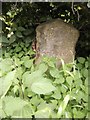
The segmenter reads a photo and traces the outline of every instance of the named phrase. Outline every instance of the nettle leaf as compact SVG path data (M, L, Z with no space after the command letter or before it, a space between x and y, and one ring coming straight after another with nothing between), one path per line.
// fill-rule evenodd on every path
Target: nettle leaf
M1 78L0 83L0 96L4 97L7 93L10 88L11 84L12 86L12 81L14 80L16 71L15 70L8 73L7 74L6 76Z
M79 63L84 64L85 60L86 59L82 57L78 57L77 59Z
M55 68L51 68L53 69L50 69L50 75L55 78L59 78L60 77L59 70Z
M4 36L0 36L0 43L9 43L9 40Z
M47 80L49 79L43 78L42 79L33 83L31 87L31 90L37 94L46 94L51 92L55 90L56 88Z
M14 118L32 118L32 109L33 109L31 105L29 104L26 105L21 109L14 112L12 116Z
M7 115L7 116L11 116L15 113L14 112L22 110L24 106L28 104L29 103L25 101L18 97L17 99L17 97L7 96L8 97L4 97L2 100L2 101L4 105L3 104L3 109Z

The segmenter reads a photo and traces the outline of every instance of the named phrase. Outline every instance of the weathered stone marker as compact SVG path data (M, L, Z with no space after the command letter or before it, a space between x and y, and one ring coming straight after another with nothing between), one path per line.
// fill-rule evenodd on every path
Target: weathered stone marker
M64 20L58 19L53 19L53 20L40 24L36 29L36 35L37 47L36 47L38 56L36 62L37 63L42 59L40 58L44 55L51 56L58 58L62 58L65 62L66 63L72 62L73 58L75 54L75 49L76 43L79 37L79 31L71 25L64 22L62 21ZM61 61L59 60L57 64L59 66L61 65Z

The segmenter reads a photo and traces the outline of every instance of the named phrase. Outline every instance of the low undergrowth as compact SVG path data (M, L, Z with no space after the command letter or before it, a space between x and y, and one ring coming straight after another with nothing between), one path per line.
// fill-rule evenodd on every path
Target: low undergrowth
M42 61L39 65L35 65L33 64L34 58L31 57L35 54L31 49L28 49L28 45L24 46L23 42L22 42L13 46L13 48L7 48L7 50L2 53L2 59L0 59L0 114L1 118L11 117L12 118L88 118L88 111L89 113L88 106L88 72L90 68L88 62L89 64L90 59L89 57L85 58L81 57L79 57L72 63L66 64L65 65L63 60L61 60L62 62L62 67L59 69L56 68L55 62L56 62L55 58L49 58L45 56Z

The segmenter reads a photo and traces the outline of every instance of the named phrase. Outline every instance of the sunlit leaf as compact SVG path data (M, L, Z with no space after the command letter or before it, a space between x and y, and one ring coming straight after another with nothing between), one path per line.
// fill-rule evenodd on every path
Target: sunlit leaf
M40 80L33 83L31 87L31 90L37 94L46 94L51 92L55 90L55 87L49 82L47 81L49 80L44 78Z

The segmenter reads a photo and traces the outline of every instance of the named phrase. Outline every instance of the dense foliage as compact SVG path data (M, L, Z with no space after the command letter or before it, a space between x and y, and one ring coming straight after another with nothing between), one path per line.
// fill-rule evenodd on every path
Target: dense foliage
M24 47L25 46L21 47L17 44L17 46L13 49L9 49L9 51L5 53L4 59L1 60L0 65L0 97L1 95L0 104L3 107L0 107L0 116L3 117L10 117L8 116L22 118L27 117L25 118L30 118L33 116L36 118L61 118L59 117L66 118L84 118L88 117L88 72L89 68L88 63L90 60L89 58L86 59L80 56L77 60L70 64L65 65L63 59L62 62L62 68L58 69L56 68L55 63L55 58L52 58L44 57L43 60L38 66L33 64L34 59L30 59L30 56L28 56L28 53L32 53L30 49L28 52L28 48ZM20 48L25 48L27 52L23 51L23 53L19 52L17 55L17 53Z
M3 7L2 14L0 17L0 20L2 20L2 36L0 37L1 43L1 48L0 50L2 55L0 59L0 115L3 119L5 117L29 118L83 118L88 118L89 113L88 102L88 72L90 69L89 63L90 59L89 55L90 49L90 40L89 42L90 36L90 14L88 6L87 8L87 3L51 3L3 3L2 6ZM78 42L76 48L76 60L73 61L73 63L65 64L62 59L62 68L56 68L55 61L56 63L56 58L49 58L45 55L42 61L39 65L34 65L35 55L35 51L33 51L31 46L33 41L35 40L35 30L38 25L43 22L55 18L62 18L65 22L73 24L79 30L81 34Z

